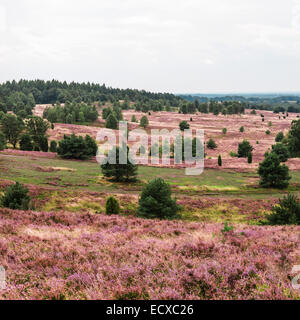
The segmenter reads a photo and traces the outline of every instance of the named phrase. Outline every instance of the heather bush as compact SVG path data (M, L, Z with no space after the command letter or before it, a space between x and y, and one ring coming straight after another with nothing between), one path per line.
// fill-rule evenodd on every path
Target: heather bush
M28 210L29 208L30 202L30 198L28 194L28 189L21 184L17 182L14 185L10 186L6 189L4 194L1 198L1 205L4 207L16 210Z
M107 198L106 203L106 214L109 215L116 215L120 213L120 206L118 200L112 196L111 196Z
M172 219L180 217L178 213L180 208L177 204L176 199L172 199L171 194L171 189L169 184L165 182L162 178L158 178L148 183L145 187L144 187L140 196L139 201L138 216L141 217L151 219L157 218L160 219Z
M300 225L300 205L299 200L295 195L289 194L286 196L284 196L284 198L279 200L279 203L273 206L272 209L272 214L268 215L267 218L267 223L271 225L294 225L292 224Z

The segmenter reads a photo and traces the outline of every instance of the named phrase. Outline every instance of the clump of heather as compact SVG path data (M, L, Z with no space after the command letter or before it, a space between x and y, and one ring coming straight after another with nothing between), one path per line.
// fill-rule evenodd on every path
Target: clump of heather
M300 265L299 226L255 226L239 225L224 233L224 224L213 223L188 223L176 220L148 220L127 216L64 212L40 212L0 209L0 264L6 269L7 285L5 290L0 290L0 299L293 299L300 298L300 292L293 290L291 282L293 265Z

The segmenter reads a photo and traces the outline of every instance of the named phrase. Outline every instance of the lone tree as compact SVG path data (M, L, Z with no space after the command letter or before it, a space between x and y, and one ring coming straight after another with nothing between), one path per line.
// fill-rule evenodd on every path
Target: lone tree
M107 162L101 165L102 172L105 177L109 178L114 181L119 182L124 182L135 181L137 176L138 166L132 163L129 154L129 147L124 146L121 148L115 146L108 154ZM120 163L120 155L121 151L123 153L123 157L127 160L125 164Z
M253 151L253 147L251 145L249 141L245 140L243 140L243 142L239 144L238 149L238 157L241 158L247 158L249 153Z
M149 124L149 122L147 116L143 116L140 121L140 126L144 128L146 128Z
M222 158L220 154L218 157L218 166L220 166L221 168L222 164Z
M260 176L260 185L265 188L269 188L271 187L281 189L287 188L289 184L289 180L292 178L289 175L289 168L285 164L281 165L279 156L272 152L265 154L265 158L259 165L258 173Z
M118 121L117 119L113 113L110 113L107 118L106 121L106 128L111 129L117 130L118 128Z
M300 157L300 120L295 120L293 121L292 122L291 129L288 135L288 146L290 153L292 157Z
M9 208L15 210L28 210L29 208L30 200L31 200L28 194L28 189L19 183L17 181L15 184L8 187L5 192L3 197L1 199L1 205L4 207Z
M249 152L248 155L248 164L252 164L253 160L253 157L252 152Z
M111 196L106 199L106 214L109 215L116 215L120 213L120 206L118 200L112 196Z
M18 142L21 134L24 128L24 124L22 120L11 114L7 114L2 117L1 123L2 125L2 131L5 136L7 141L13 145L14 149L15 149Z
M177 218L180 216L178 213L180 209L176 202L176 199L172 199L171 195L171 189L168 183L167 183L161 178L157 178L149 183L144 187L140 196L139 201L138 216L143 218L152 219L156 218L161 219L172 219Z
M32 116L28 119L26 119L26 130L27 132L31 137L33 141L35 146L39 147L42 151L48 151L48 140L46 135L47 131L50 127L50 125L48 121L36 116ZM46 141L47 138L47 143Z
M179 125L180 130L183 131L187 129L190 129L190 125L186 122L188 121L181 121Z

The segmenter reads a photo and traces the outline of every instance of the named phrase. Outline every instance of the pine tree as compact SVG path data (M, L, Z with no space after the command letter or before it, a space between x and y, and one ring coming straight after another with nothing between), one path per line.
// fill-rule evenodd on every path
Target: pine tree
M146 128L149 124L148 118L145 116L143 116L140 121L140 126L144 128Z
M249 152L248 155L248 164L252 164L253 158L252 152Z
M117 130L118 128L118 122L115 116L113 115L115 114L109 114L108 118L106 120L106 128Z
M220 166L221 168L222 164L222 158L220 154L218 157L218 166Z

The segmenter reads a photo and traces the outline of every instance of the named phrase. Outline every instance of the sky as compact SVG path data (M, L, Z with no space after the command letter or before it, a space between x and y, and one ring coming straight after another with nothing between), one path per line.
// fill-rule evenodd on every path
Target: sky
M95 82L114 87L143 89L156 92L191 93L283 92L300 92L300 0L105 0L0 0L0 82L23 79L57 79L62 81Z

